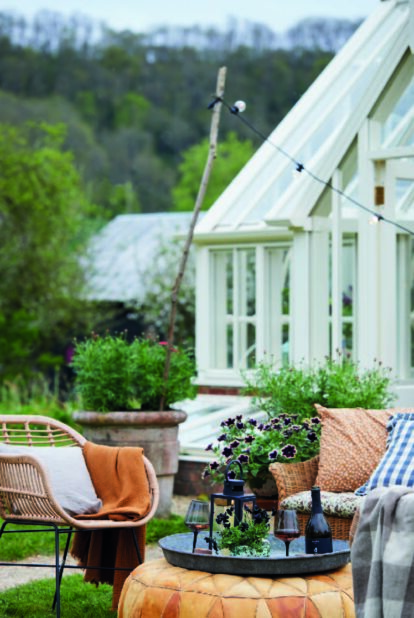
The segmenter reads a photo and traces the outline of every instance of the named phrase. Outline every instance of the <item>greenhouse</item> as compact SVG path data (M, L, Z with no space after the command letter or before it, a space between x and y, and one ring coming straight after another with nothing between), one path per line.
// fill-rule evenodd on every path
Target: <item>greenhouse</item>
M269 357L280 363L312 363L341 352L368 368L378 360L391 369L398 382L399 405L411 403L414 392L414 78L414 0L379 0L377 7L258 150L198 224L195 235L197 262L197 343L198 383L207 387L236 387L242 384L241 372L254 366L258 360Z

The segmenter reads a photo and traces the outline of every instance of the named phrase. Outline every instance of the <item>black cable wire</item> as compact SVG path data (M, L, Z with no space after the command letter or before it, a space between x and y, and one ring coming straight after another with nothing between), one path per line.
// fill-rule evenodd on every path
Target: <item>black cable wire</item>
M213 101L209 104L208 109L212 109L219 101L234 115L254 133L258 136L265 142L269 144L294 164L297 172L301 173L305 172L313 179L341 196L359 208L374 216L378 222L383 221L390 224L414 237L414 231L395 221L388 218L366 206L350 196L340 189L332 185L330 181L325 181L306 168L304 164L297 160L285 150L273 142L243 116L241 114L239 109L235 105L231 106L222 97L215 97Z

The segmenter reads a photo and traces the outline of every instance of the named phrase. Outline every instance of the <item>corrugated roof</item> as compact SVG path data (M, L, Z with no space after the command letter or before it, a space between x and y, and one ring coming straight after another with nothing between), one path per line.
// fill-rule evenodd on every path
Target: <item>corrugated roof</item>
M145 293L142 274L148 269L157 254L157 250L163 243L174 240L180 235L187 233L192 215L191 211L183 213L162 213L119 215L104 227L91 241L89 255L91 263L92 273L89 279L89 289L88 298L93 300L118 301L141 300Z

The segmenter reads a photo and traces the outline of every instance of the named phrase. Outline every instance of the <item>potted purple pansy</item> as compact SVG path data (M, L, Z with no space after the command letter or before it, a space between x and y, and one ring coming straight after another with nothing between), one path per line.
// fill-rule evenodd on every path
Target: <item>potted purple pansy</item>
M270 464L274 462L293 462L304 461L318 454L321 424L317 416L308 419L298 420L298 416L281 413L271 419L261 422L254 418L246 418L241 415L224 420L221 424L222 431L215 442L208 445L205 449L215 457L206 466L203 472L203 479L210 479L212 483L221 483L224 479L224 471L227 464L232 460L236 459L243 467L244 475L250 487L254 491L263 487L270 475L268 469ZM230 471L230 475L235 473Z

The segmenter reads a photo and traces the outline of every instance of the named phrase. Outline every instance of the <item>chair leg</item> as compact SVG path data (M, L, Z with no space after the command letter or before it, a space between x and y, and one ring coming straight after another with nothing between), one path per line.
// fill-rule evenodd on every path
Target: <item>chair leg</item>
M8 522L7 521L3 521L3 523L0 529L0 540L1 538L1 537L6 526Z
M58 591L60 597L60 587L63 575L63 573L66 561L70 543L71 538L73 530L71 528L70 531L66 533L67 537L63 555L62 560L60 564L59 571L59 578L57 588L55 588L55 593L52 608L54 610L57 605L57 599ZM58 531L58 548L59 546L59 533Z
M52 608L56 607L56 618L60 618L60 566L59 562L60 558L59 545L59 530L56 525L52 524L54 528L55 538L55 593L54 600Z
M137 555L139 563L140 564L144 563L143 562L137 539L135 530L134 528L130 528L132 534L133 540Z

